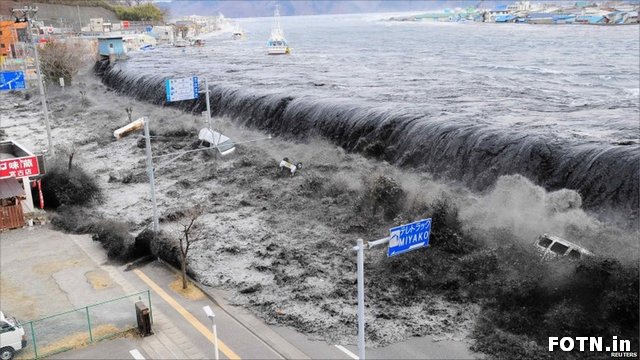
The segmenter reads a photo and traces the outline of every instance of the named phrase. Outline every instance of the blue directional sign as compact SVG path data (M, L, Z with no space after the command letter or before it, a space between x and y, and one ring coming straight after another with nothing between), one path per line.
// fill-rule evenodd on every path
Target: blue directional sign
M26 85L24 73L23 71L2 71L0 74L0 91L3 90L7 91L12 90L26 89Z
M390 230L390 235L388 251L388 255L389 257L420 248L428 246L432 220L432 218L426 219L392 228Z
M190 78L170 79L165 80L166 96L167 102L186 100L196 99L198 98L199 88L198 77L188 77Z

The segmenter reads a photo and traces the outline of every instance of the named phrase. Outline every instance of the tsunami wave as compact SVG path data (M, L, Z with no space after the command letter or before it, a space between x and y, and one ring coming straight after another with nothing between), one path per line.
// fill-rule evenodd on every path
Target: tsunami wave
M582 196L584 208L597 213L614 211L633 221L638 218L640 178L639 173L640 156L639 145L633 141L615 144L592 143L574 144L564 141L551 141L543 136L493 127L486 124L445 121L432 114L418 115L393 105L368 104L348 99L333 99L282 93L269 93L225 85L210 85L211 109L212 115L232 118L243 125L259 129L278 136L301 139L312 136L321 136L349 151L357 152L417 171L427 171L435 176L463 183L475 190L487 190L501 175L520 174L551 191L565 188L576 190ZM124 94L159 105L179 107L186 111L197 113L207 110L203 95L197 100L168 104L165 98L164 77L144 75L111 67L103 61L94 67L104 84Z

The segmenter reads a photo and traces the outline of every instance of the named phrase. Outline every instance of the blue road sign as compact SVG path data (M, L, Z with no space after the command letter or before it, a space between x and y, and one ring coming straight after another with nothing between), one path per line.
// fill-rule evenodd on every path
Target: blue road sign
M2 71L0 74L0 91L3 90L7 91L12 90L26 89L26 85L24 73L23 71Z
M388 250L388 255L389 257L420 248L428 246L432 219L426 219L392 228L390 230L390 236Z
M168 79L165 81L166 95L167 102L186 100L196 99L198 98L199 88L198 77L190 77L188 78L172 79Z

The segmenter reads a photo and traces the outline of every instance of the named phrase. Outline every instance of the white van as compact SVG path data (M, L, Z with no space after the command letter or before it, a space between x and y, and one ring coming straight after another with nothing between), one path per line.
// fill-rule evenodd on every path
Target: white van
M27 343L24 329L15 318L5 317L4 313L0 310L0 360L8 360L12 359L15 353L26 347Z
M578 260L586 256L593 256L593 253L582 247L559 237L547 234L542 234L536 242L536 246L543 259L546 260L560 256L565 256L571 259Z

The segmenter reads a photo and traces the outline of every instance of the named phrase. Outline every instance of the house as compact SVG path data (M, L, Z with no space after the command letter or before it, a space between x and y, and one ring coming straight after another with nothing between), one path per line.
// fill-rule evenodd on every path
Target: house
M154 37L155 37L158 42L162 42L173 43L175 39L175 27L171 25L165 26L154 26L149 34Z
M112 31L113 29L113 25L111 21L107 19L108 20L104 20L103 18L91 18L90 21L88 32L95 33L107 33Z

